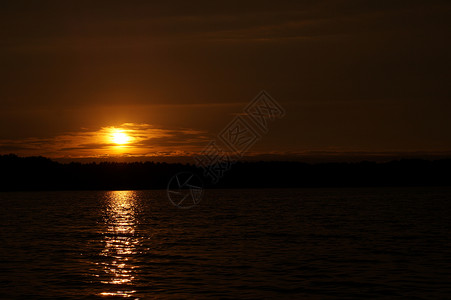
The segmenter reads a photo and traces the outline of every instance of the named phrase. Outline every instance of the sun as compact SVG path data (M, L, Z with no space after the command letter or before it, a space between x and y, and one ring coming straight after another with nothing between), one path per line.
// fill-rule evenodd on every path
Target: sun
M112 142L119 145L123 145L129 143L131 139L131 137L121 130L116 130L111 134L111 138Z

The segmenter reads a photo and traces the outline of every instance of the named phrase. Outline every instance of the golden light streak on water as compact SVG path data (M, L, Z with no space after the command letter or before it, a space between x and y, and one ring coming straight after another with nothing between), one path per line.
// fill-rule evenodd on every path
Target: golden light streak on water
M130 289L135 279L135 271L136 267L133 263L135 256L139 253L138 248L141 240L136 235L136 231L137 221L136 217L137 211L136 198L136 192L132 191L112 191L107 194L107 204L105 214L105 222L107 230L104 235L104 248L100 254L107 259L102 264L103 275L101 283L114 286L117 286L117 290L101 292L100 295L105 296L109 296L132 297L136 291Z

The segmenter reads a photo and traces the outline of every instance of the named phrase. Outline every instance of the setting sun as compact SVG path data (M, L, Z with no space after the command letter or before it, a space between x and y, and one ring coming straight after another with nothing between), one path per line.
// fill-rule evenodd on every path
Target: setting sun
M118 131L113 132L111 136L112 142L113 142L120 145L127 144L130 140L131 139L129 135L120 130L116 130Z

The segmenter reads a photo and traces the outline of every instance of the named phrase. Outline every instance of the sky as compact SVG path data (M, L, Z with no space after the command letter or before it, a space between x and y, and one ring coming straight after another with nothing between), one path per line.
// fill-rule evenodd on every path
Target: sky
M320 0L314 1L176 1L155 3L151 1L36 1L6 0L0 3L0 154L41 155L58 159L170 157L190 156L200 152L238 116L246 117L245 108L263 89L285 110L284 116L272 121L267 131L244 153L250 156L286 158L315 156L334 157L373 156L451 155L451 50L451 1ZM126 135L126 143L117 143L117 133Z

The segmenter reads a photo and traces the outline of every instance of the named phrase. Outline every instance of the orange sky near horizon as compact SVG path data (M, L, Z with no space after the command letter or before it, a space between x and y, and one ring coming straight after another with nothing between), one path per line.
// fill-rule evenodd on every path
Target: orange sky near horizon
M159 156L182 155L189 155L193 153L197 153L208 140L204 132L187 129L176 130L160 129L147 124L124 123L117 126L111 126L103 127L97 130L91 130L85 129L78 132L71 132L61 135L49 138L32 138L16 141L12 140L0 141L0 146L10 146L13 153L16 147L16 151L23 155L40 155L52 158L70 157L77 158L95 157L138 156ZM170 145L167 143L177 143L177 145Z

